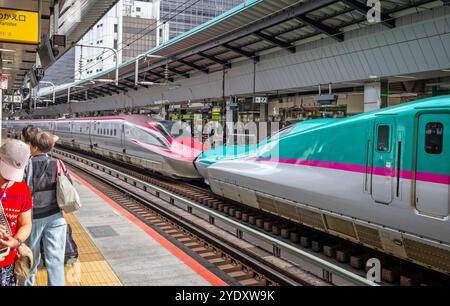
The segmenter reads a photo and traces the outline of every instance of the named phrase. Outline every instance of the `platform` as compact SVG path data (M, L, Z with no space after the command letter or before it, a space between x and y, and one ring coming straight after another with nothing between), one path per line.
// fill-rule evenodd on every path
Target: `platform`
M66 266L66 285L82 286L99 285L110 286L114 285L137 286L162 286L166 285L175 286L192 286L221 285L225 284L213 274L167 240L141 222L93 187L75 174L75 185L79 193L83 206L80 210L73 215L66 215L67 222L71 224L73 231L73 236L79 248L79 262L72 265ZM46 285L46 269L41 269L37 276L37 285Z

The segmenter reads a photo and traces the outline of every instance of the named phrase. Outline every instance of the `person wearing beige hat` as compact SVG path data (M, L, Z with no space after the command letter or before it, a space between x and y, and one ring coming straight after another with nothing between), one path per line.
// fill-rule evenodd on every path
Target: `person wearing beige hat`
M17 250L24 241L29 237L32 227L32 218L31 214L32 204L31 194L27 184L23 181L24 171L30 156L30 147L20 140L10 140L0 147L0 231L0 286L15 286L16 282L14 274L14 265L18 258Z

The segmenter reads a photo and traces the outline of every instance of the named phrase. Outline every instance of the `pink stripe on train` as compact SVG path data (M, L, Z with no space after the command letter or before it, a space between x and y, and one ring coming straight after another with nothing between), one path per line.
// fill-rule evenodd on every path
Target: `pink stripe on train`
M256 161L265 162L282 163L287 164L300 165L324 168L346 171L362 173L372 173L376 175L383 176L390 176L394 177L398 174L396 169L389 169L377 167L367 167L359 165L341 163L333 162L328 162L308 160L304 160L280 158L273 159L265 158L257 158ZM446 175L422 172L416 172L416 180L420 181L424 181L433 183L444 184L450 185L450 176ZM400 177L403 179L413 179L413 172L408 170L400 170Z

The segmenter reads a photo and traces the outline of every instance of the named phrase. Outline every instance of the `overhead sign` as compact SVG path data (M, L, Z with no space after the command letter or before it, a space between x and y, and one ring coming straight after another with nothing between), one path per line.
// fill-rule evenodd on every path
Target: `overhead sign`
M267 104L268 102L268 98L266 97L255 97L255 103L260 104Z
M8 42L30 44L39 44L39 17L38 12L17 10L11 9L0 8L0 42Z

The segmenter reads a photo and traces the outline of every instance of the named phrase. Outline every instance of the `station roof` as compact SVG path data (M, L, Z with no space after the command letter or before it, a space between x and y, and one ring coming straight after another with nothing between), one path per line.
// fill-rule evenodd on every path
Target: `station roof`
M162 58L139 57L139 80L147 82L136 86L134 79L136 58L131 59L119 66L119 86L112 83L104 83L106 79L114 80L115 67L100 73L88 79L78 81L72 84L58 87L56 91L56 103L67 103L70 88L70 99L84 101L150 86L171 83L180 78L190 78L192 74L199 73L207 74L221 70L225 67L231 68L234 63L243 60L260 61L260 55L284 49L288 52L296 52L299 45L330 36L337 41L345 41L347 31L357 28L371 25L367 19L368 8L363 0L249 0L216 18L144 53ZM388 28L395 28L395 18L443 4L439 1L421 0L399 0L397 1L381 1L382 8L381 23ZM53 91L49 88L40 91L39 98L51 99Z

